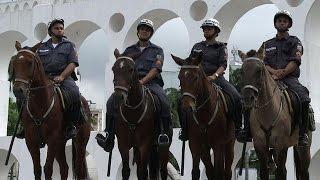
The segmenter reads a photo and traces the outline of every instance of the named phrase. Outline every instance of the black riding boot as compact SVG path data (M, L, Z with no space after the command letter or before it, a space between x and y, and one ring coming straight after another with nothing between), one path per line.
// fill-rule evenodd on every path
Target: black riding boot
M179 119L181 129L179 133L179 139L182 141L187 141L189 140L188 135L188 131L187 118L186 114L182 109L181 103L181 99L179 97L178 102L178 104L177 111Z
M105 137L101 134L97 134L96 139L99 146L103 148L106 152L111 152L114 147L115 131L114 129L115 125L114 119L112 115L106 113L106 127L105 131L106 133L106 137Z
M299 128L300 129L299 134L299 140L298 145L300 146L304 146L304 147L309 145L309 138L307 134L308 117L309 103L307 102L303 103L302 104L302 117L300 121Z
M238 141L242 143L247 142L251 142L252 140L250 130L250 121L249 123L250 115L250 110L245 110L243 114L244 120L244 127L242 130L242 119L236 118L234 118L238 120L238 122L235 122L235 126L236 130L235 132L236 138Z
M160 133L158 137L158 144L161 145L169 145L170 143L170 138L169 138L172 134L172 126L171 117L167 117L165 118L160 118L161 123L160 121L159 123L160 129Z
M70 108L71 109L67 111L67 120L66 135L66 139L71 139L77 136L77 130L75 124L79 121L80 117L80 105L81 107L80 98L79 101Z

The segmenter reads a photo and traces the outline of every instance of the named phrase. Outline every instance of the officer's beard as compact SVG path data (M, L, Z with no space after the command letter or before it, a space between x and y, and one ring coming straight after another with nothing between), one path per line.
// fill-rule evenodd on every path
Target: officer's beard
M152 35L152 34L147 38L142 38L139 34L138 32L137 34L139 41L143 42L147 42L151 39Z
M52 38L53 37L59 41L61 41L64 36L62 35L60 35L52 34Z
M289 31L289 29L287 28L280 28L276 27L277 31L281 33L283 33Z

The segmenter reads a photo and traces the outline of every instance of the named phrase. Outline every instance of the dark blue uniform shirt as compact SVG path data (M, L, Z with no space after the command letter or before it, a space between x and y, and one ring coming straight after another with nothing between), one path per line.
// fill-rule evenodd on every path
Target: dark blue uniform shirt
M202 60L201 64L207 76L210 76L214 74L218 69L218 68L222 66L226 69L227 67L227 52L225 44L221 42L217 42L213 44L210 45L203 41L202 42L196 43L193 47L191 51L190 57L193 56L195 50L201 50L203 54Z
M128 47L123 54L124 55L130 55L137 54L141 52L141 55L135 59L135 67L137 70L139 74L140 79L141 79L148 74L148 73L151 69L156 68L159 72L155 78L150 83L154 82L158 84L159 84L162 88L164 84L163 81L161 74L164 57L163 49L160 47L150 42L149 43L147 47L146 47L141 51L140 47L139 47L138 43Z

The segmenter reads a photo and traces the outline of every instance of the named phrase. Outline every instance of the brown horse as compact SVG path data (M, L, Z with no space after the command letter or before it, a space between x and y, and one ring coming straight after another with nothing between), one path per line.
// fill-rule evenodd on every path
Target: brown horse
M221 96L218 92L218 88L214 86L207 78L202 68L199 64L202 59L202 55L200 55L196 58L188 58L185 60L172 55L174 60L181 68L179 75L181 90L183 94L182 101L182 108L187 114L189 141L189 145L192 155L193 160L192 179L194 180L198 180L200 176L199 164L201 159L205 166L207 178L210 180L215 179L226 179L231 180L232 176L232 171L231 167L233 162L234 154L234 145L235 141L234 134L234 125L233 121L227 118L227 113ZM214 155L214 167L211 161L210 150L213 149Z
M268 160L265 153L270 148L278 149L274 158L276 160L277 167L279 167L277 171L278 177L285 177L285 172L286 153L289 146L294 146L294 159L296 171L296 176L297 180L309 180L309 174L308 170L311 158L310 151L310 146L302 147L297 146L297 136L298 128L291 129L293 121L292 113L289 112L287 103L284 99L283 101L284 95L278 87L276 83L268 72L260 59L264 57L263 44L256 53L253 49L246 54L241 51L238 53L244 62L242 66L243 80L245 85L243 93L245 101L245 105L251 107L253 116L250 121L251 129L253 136L259 134L260 137L253 138L255 143L255 147L259 145L260 155L264 157L259 157L260 163L263 163L260 176L266 178L268 173L265 160ZM266 105L263 107L254 106L253 102L260 104ZM308 135L311 139L313 133L309 130ZM267 126L270 131L262 132L261 130L265 131ZM274 115L275 119L270 119L270 115ZM265 138L262 138L261 135L265 135ZM265 139L262 141L258 138ZM263 115L268 114L268 117Z
M150 174L150 179L157 179L159 166L160 165L161 178L164 180L167 179L167 166L169 154L169 146L171 145L159 146L155 145L155 128L157 120L157 115L155 103L155 99L148 89L139 83L139 77L134 65L134 61L131 57L121 56L116 54L117 59L112 68L114 75L114 87L115 91L113 95L116 106L115 132L118 142L118 148L121 154L123 167L122 172L122 178L126 180L130 177L129 158L129 151L132 147L134 150L134 159L137 164L137 175L139 180L143 180L147 179L148 172L147 167L149 164ZM171 144L171 136L170 139Z
M56 85L53 84L45 74L43 66L39 56L35 53L42 43L40 43L31 48L26 49L21 47L20 43L16 42L15 48L16 46L17 54L12 59L10 63L11 74L13 82L13 89L14 93L18 99L24 99L21 118L25 129L25 136L26 144L31 155L33 162L35 179L40 180L41 178L42 169L40 163L40 145L44 143L48 145L47 158L44 168L45 178L47 180L51 180L53 171L53 161L56 159L60 167L61 180L67 180L68 176L68 167L65 154L66 138L65 140L66 119L63 112L63 107L56 90ZM74 176L78 179L87 179L88 177L85 155L86 153L86 146L89 139L91 127L89 123L85 122L77 127L79 131L77 137L73 139L72 143L73 157L73 168L75 172ZM83 97L82 102L85 106L85 110L88 116L90 112L88 105Z

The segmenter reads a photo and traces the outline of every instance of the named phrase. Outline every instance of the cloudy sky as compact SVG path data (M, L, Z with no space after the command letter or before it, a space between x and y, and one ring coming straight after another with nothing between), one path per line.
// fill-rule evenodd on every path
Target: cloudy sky
M80 67L80 71L82 75L82 79L80 87L82 94L87 98L97 103L97 107L101 108L104 101L104 77L105 64L108 60L107 52L108 44L104 39L106 39L103 30L98 30L90 35L85 41L79 49ZM277 12L277 8L273 5L263 5L252 10L245 14L237 23L231 33L228 45L229 50L235 47L246 51L259 48L262 42L273 37L276 32L273 26L273 15ZM177 67L168 55L173 52L177 55L184 57L188 55L190 49L188 49L188 42L189 42L187 30L182 20L178 18L166 23L156 31L152 39L153 43L160 45L165 50L165 60L164 69L174 69ZM167 73L163 75L167 86L173 86L178 80L175 73ZM202 33L200 27L198 33Z

